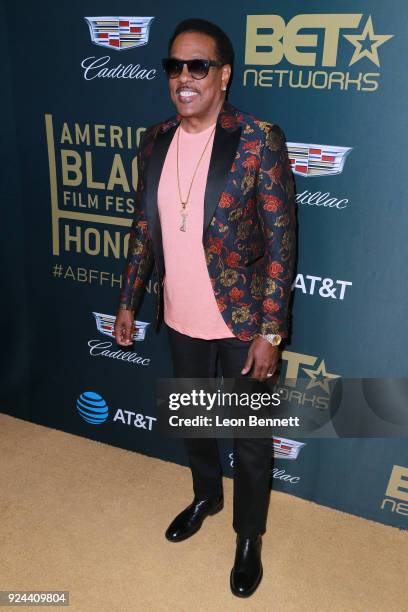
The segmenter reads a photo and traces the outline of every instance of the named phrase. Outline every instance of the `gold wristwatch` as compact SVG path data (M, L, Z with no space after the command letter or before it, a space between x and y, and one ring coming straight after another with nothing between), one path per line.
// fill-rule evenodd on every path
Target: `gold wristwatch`
M278 334L261 334L261 338L262 337L269 342L274 346L278 346L281 342L282 341L282 337Z

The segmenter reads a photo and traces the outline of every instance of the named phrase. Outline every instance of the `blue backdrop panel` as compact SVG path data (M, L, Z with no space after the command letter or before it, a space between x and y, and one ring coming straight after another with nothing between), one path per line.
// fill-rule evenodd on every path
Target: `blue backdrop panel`
M137 320L146 324L130 352L120 351L111 336L133 209L137 171L135 158L142 129L174 113L160 64L173 28L182 19L196 15L215 21L230 35L237 55L229 100L236 106L284 129L297 186L299 229L299 254L293 290L293 337L283 353L283 367L288 377L337 375L345 377L406 377L405 269L408 227L404 154L407 140L405 66L408 10L403 0L367 1L298 2L235 2L233 10L219 11L219 3L210 0L192 16L191 3L139 2L77 2L62 6L45 0L40 7L27 1L3 4L2 45L4 92L2 125L7 144L2 151L4 224L2 247L4 251L2 316L8 348L4 355L1 411L65 431L186 465L186 457L180 442L159 437L155 428L155 379L172 375L166 332L153 331L155 278L151 279ZM272 481L276 489L398 527L406 527L408 510L408 448L404 439L276 439ZM229 441L220 443L225 475L232 476L233 458ZM324 383L313 386L316 399L327 400Z

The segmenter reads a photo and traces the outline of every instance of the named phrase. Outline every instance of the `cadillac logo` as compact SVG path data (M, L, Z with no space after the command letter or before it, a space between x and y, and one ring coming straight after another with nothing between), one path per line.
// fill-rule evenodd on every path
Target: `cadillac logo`
M305 445L305 443L300 442L293 440L273 436L273 453L275 458L284 459L289 459L296 460L301 450Z
M353 148L347 147L287 142L287 148L292 170L296 174L303 176L322 176L340 174L343 169L346 157Z
M92 41L96 44L105 47L111 48L119 51L129 49L147 44L149 35L150 24L155 17L85 17L89 27Z
M99 332L112 338L114 338L114 330L115 316L110 315L96 312L93 312L96 322L97 328ZM151 324L147 322L139 321L135 320L136 331L133 336L134 341L143 341L145 338L147 327Z

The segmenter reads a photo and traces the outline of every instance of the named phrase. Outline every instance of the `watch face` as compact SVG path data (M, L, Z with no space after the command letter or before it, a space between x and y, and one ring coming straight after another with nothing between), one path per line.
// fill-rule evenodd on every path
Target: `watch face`
M278 345L279 345L281 341L281 337L282 336L276 335L273 340L273 345L277 346Z

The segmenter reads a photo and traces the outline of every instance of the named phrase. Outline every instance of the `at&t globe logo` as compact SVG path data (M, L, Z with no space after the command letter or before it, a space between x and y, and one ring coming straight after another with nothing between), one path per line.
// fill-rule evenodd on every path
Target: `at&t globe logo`
M95 392L91 391L86 391L79 396L76 402L77 409L81 417L87 422L91 424L102 424L107 420L109 413L109 408L102 396Z

